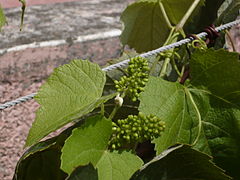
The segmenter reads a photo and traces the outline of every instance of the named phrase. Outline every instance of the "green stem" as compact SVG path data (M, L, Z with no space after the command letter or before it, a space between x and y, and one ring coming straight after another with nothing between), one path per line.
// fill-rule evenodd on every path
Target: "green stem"
M176 31L177 31L181 30L189 18L191 16L193 12L196 8L197 7L201 0L195 0L190 7L186 13L177 25L176 27Z
M171 40L174 35L173 36L175 29L175 27L173 27L170 32L167 39L163 45L164 46L170 44Z
M105 112L104 108L104 104L101 104L101 115L104 116L104 112Z
M161 10L166 23L169 28L172 29L173 27L171 24L166 12L164 7L161 1L159 1L159 5Z
M20 30L21 32L23 27L24 13L25 15L26 1L25 0L20 0L18 1L22 3L22 8L21 21Z
M172 40L173 42L176 38L177 40L177 37L178 33L175 33L175 27L172 27L167 39L163 45L166 45L172 43ZM150 70L150 75L153 74L154 70L155 69L157 64L161 57L159 54L158 56L155 60ZM170 61L166 62L164 63L166 63L165 66L166 66L165 68L167 68L167 66ZM164 71L164 67L163 69L162 67L161 71ZM161 72L160 73L161 75Z
M166 57L161 69L160 74L159 76L162 77L164 77L166 73L169 62L170 64L172 54L174 53L174 49L170 50L169 49L168 53L167 57ZM172 32L170 32L170 36L169 37L165 43L165 45L168 44L176 42L178 38L179 33L177 32L175 32L175 28L171 29L174 31Z
M161 56L159 54L155 59L150 69L149 74L149 75L153 75L154 71L155 70L157 65L159 61Z
M115 105L115 106L109 117L109 119L111 119L112 120L115 115L120 107L117 105Z
M201 116L201 115L195 102L194 101L194 100L190 92L187 88L184 88L185 91L187 95L188 95L191 102L194 107L195 110L197 114L198 120L198 128L199 126L198 131L198 133L196 138L192 144L192 146L196 145L197 142L201 134L202 127Z
M174 58L172 58L172 65L177 73L180 78L181 76L181 75L180 71L179 71Z
M180 81L184 73L185 69L185 65L183 65L181 70L180 77L179 76L178 81Z
M168 65L171 60L171 58L170 57L166 57L162 66L160 73L159 77L160 75L160 77L164 77L166 73Z

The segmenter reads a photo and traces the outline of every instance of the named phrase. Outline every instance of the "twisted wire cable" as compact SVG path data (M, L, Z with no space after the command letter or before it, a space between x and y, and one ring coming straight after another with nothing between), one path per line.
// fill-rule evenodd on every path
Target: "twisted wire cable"
M186 38L174 43L170 44L148 52L138 55L138 56L146 58L152 56L156 55L160 53L174 48L179 47L190 42L194 40L193 36L188 38ZM7 102L3 104L0 104L0 111L10 107L27 101L33 99L33 97L38 93L33 93L19 98L15 100ZM102 70L107 72L118 68L126 66L130 60L131 59L127 59L120 62L109 66L102 69ZM240 24L240 19L233 21L215 28L216 31L219 32L230 28L239 24ZM196 35L196 36L200 38L203 38L207 36L208 35L206 32L202 32Z

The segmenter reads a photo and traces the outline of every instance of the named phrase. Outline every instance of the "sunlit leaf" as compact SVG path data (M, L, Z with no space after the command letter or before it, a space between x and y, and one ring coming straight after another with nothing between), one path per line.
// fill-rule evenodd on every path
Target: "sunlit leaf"
M89 61L75 60L70 63L61 67L57 68L44 85L43 85L35 98L41 106L36 115L36 119L33 124L31 128L27 139L26 146L32 145L51 132L56 130L59 128L75 119L80 117L90 112L97 107L102 103L112 98L112 95L105 97L101 97L103 89L105 82L105 74L98 65L90 63Z

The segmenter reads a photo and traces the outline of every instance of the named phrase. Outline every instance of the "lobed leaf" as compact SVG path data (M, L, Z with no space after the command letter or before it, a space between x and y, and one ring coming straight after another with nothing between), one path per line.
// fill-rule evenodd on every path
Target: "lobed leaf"
M71 174L66 180L77 180L81 179L82 180L98 180L98 177L97 170L90 164L86 166L81 166L75 169Z
M111 135L112 127L111 121L101 116L95 116L87 119L84 125L78 128L73 130L72 134L66 141L62 150L61 162L61 168L69 174L77 167L86 165L91 163L95 166L103 154L108 145L108 141Z
M221 6L225 1L226 0L205 0L204 5L197 9L194 13L191 20L187 23L186 24L184 28L186 34L191 33L196 33L200 31L203 31L204 29L205 28L211 24L213 24L218 17L218 11Z
M62 161L61 168L69 174L76 168L79 166L84 166L90 163L98 170L98 179L101 180L125 179L129 179L135 171L139 169L142 164L141 159L134 155L129 152L124 152L120 153L116 152L109 152L106 150L108 145L108 141L111 135L111 131L112 127L111 121L103 117L99 116L95 116L86 120L86 122L83 126L79 128L74 130L72 135L67 139L63 148L61 157ZM91 171L91 175L94 175L95 172Z
M184 143L191 144L196 138L197 134L196 132L199 127L197 116L193 106L190 102L188 97L185 92L186 87L183 86L178 83L170 82L164 80L160 78L154 77L150 77L144 91L140 96L140 103L139 110L146 114L153 114L157 116L163 120L166 124L166 128L161 137L158 138L153 141L155 144L155 148L158 154L159 154L170 146L171 146L177 143Z
M171 30L174 25L178 24L189 8L194 1L195 0L164 0L160 1L156 0L140 0L128 6L122 14L121 19L124 24L124 29L121 36L121 41L123 45L128 45L133 48L138 52L144 52L158 48L165 42ZM204 5L202 0L198 7Z
M68 136L70 131L71 131L72 127L66 130L59 135L50 139L38 143L30 147L22 156L19 160L16 166L14 175L13 180L26 180L39 179L50 180L54 179L59 180L67 178L67 174L63 172L60 168L60 163L61 165L60 158L62 145L65 140Z
M180 85L178 82L168 82L159 78L151 77L140 97L140 105L139 110L146 114L154 114L160 117L166 124L166 128L161 137L158 138L153 141L158 155L172 145L179 143L193 144L194 148L213 156L215 160L221 162L221 167L226 168L228 173L237 177L237 169L232 167L231 163L239 167L240 137L240 120L239 97L240 88L239 75L240 65L238 61L238 54L232 53L222 50L210 50L204 52L196 51L192 56L190 63L191 84L187 86Z
M203 90L207 90L224 101L238 105L240 105L240 70L239 53L231 53L222 49L218 50L208 49L206 52L196 51L192 56L190 63L190 68L191 84L196 87Z
M207 155L193 149L189 146L185 145L177 145L179 146L169 148L161 154L145 165L144 165L142 169L133 176L132 180L137 180L160 179L177 179L181 180L185 179L192 180L200 179L209 180L227 180L231 179L229 176L225 175L223 170L214 165L211 161L211 157Z
M235 20L239 15L240 4L240 0L226 0L222 5L219 10L218 13L219 17L217 21L219 25L220 24L224 24Z
M75 119L76 119L90 112L97 107L102 103L112 98L112 96L101 97L103 89L105 82L105 74L98 65L90 63L89 61L75 60L68 64L64 65L56 69L44 85L43 85L35 98L37 102L41 105L36 114L36 118L31 128L26 142L26 146L29 146L37 142L42 138L52 132Z
M192 57L190 63L192 83L200 89L192 89L191 91L196 102L202 102L197 104L201 111L202 117L203 131L198 143L196 144L195 148L202 150L208 147L216 162L232 176L237 179L239 179L239 172L236 167L240 167L240 145L239 141L240 137L240 110L239 106L240 94L240 82L239 77L240 67L239 58L237 53L232 53L222 50L215 51L211 49L203 53L197 51ZM198 97L200 93L202 97Z
M124 151L120 153L115 151L111 152L105 151L104 155L101 158L96 166L98 170L98 174L99 180L127 180L141 167L143 163L141 159L137 156L129 152Z

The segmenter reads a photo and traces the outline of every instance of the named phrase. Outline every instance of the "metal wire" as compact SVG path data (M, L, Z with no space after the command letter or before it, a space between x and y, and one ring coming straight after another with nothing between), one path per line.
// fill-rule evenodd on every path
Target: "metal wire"
M167 45L151 51L138 55L138 56L146 58L152 56L156 55L160 53L168 50L174 48L179 47L190 42L194 40L194 38L190 37L188 38L186 38L172 44ZM37 93L32 93L32 94L18 98L18 99L9 102L3 103L5 104L0 104L0 110L3 110L10 107L27 101L32 99ZM131 59L127 59L120 62L109 66L102 69L102 70L107 72L108 71L114 70L114 69L126 66L130 60ZM231 28L233 26L240 24L240 19L234 21L220 26L214 29L218 32ZM203 32L196 35L197 36L200 38L203 38L207 36L208 34L205 32Z
M21 97L12 101L8 102L5 103L0 105L0 110L2 110L10 107L21 103L24 102L25 102L32 99L37 93L34 93L30 94L26 96Z

